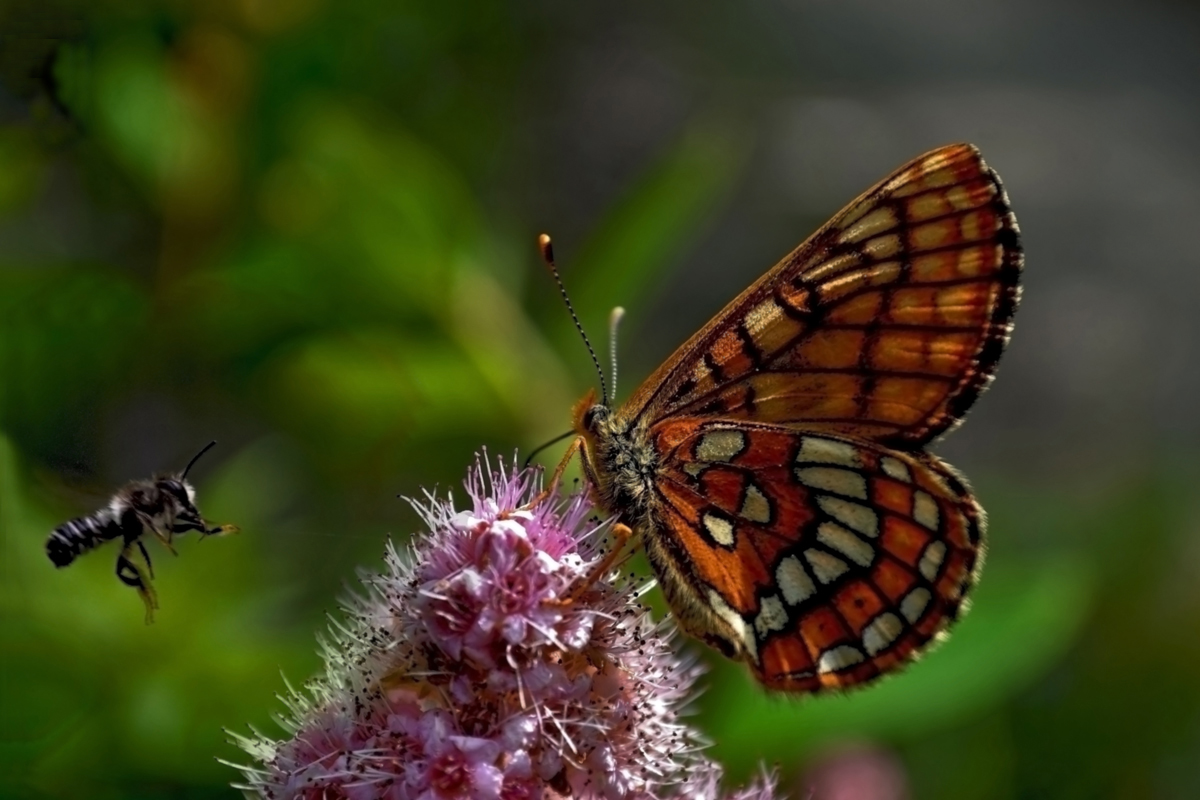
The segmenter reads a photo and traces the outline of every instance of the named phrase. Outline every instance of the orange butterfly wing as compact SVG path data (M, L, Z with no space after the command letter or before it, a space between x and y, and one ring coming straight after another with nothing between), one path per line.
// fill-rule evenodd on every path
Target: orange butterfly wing
M690 419L660 422L650 433L663 461L656 485L663 524L645 538L647 552L685 629L747 660L763 685L783 691L814 691L863 683L909 660L955 618L982 562L983 515L964 484L949 468L927 453L903 453L860 440L799 432L780 426Z
M925 444L956 424L990 381L1009 334L1018 298L1022 259L1017 226L1001 184L973 146L958 143L918 157L857 199L727 306L644 383L620 412L627 420L652 421L675 416L707 416L794 425L903 446Z
M972 145L945 146L914 160L857 199L725 308L660 367L615 414L585 398L575 414L597 503L637 528L668 601L684 629L749 664L763 685L791 692L857 685L910 660L956 617L983 560L984 516L962 479L921 447L959 422L990 380L1008 337L1018 298L1022 259L1017 226L1000 183Z

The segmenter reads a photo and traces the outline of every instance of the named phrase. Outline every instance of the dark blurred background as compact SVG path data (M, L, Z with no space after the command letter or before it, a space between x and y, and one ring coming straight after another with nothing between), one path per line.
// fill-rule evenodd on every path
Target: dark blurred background
M898 678L848 696L802 701L764 698L743 670L716 660L698 715L733 783L775 762L795 796L837 799L1200 798L1200 453L1197 222L1200 200L1200 9L1185 2L843 2L473 3L366 0L9 2L0 5L0 720L0 796L48 798L236 797L223 728L273 730L274 694L318 670L314 636L358 565L376 566L387 536L407 537L418 520L396 495L457 486L475 451L522 452L567 428L570 402L596 378L532 246L547 229L584 322L602 346L608 308L624 304L622 396L731 297L855 195L913 156L949 141L974 141L1005 180L1028 248L1025 297L997 383L938 451L970 476L991 518L991 555L972 610L948 642ZM145 627L137 595L114 579L112 545L58 573L42 552L53 525L99 507L123 481L181 467L210 438L221 442L192 473L207 517L240 524L243 534L156 554L159 620Z

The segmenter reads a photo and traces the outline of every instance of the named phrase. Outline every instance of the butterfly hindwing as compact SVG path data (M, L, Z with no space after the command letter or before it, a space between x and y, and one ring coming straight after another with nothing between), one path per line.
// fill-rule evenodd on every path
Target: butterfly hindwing
M926 443L955 425L989 382L1007 339L1016 305L1022 260L1016 224L1000 181L971 145L950 145L917 158L856 200L736 299L684 345L639 390L622 411L632 418L660 419L673 416L709 416L795 425L905 446Z
M663 421L650 432L662 466L657 486L660 528L644 535L647 552L685 629L748 662L764 686L787 691L816 691L862 683L912 659L956 617L982 560L983 515L965 484L933 456L894 451L870 442L770 425L693 419Z

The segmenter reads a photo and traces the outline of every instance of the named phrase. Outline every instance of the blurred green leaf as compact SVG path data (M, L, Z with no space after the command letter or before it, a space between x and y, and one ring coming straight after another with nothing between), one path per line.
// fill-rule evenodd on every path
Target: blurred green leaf
M58 100L70 111L71 115L80 120L87 126L95 121L95 66L92 49L86 43L65 41L58 42L53 67L53 73Z
M16 128L0 129L0 214L11 213L32 200L41 183L44 163L44 157L27 131Z
M0 415L0 425L18 433L23 445L41 453L54 448L74 450L82 427L91 424L113 390L120 388L124 370L145 342L149 303L140 288L126 279L102 270L64 267L0 270Z
M310 97L289 124L289 151L266 171L259 192L258 208L268 226L264 235L250 239L215 268L190 277L176 291L192 310L191 330L213 357L243 359L247 369L257 368L263 355L292 339L374 323L412 330L442 329L447 322L451 291L458 272L474 262L482 237L478 210L460 178L433 150L420 143L393 120Z
M748 154L750 142L745 135L728 127L710 124L692 128L654 163L621 201L613 206L589 238L579 255L569 267L571 296L582 318L590 320L603 319L614 305L632 306L646 298L667 273L669 267L695 244L699 230L726 197ZM574 337L569 320L559 324L560 336Z
M421 341L378 331L363 330L336 336L318 337L282 354L265 372L261 396L292 426L319 440L326 451L361 454L368 449L412 445L415 437L430 437L450 431L494 426L499 406L487 383L464 353L441 340Z
M184 165L197 137L197 121L187 103L174 88L164 67L162 48L152 37L131 35L111 42L98 56L96 93L98 120L120 157L153 186Z
M352 281L359 288L358 297L369 307L383 303L396 310L413 305L433 313L445 304L453 273L462 258L477 251L482 233L478 209L462 179L434 150L414 137L396 120L383 114L310 98L296 115L291 128L291 155L274 166L264 185L263 209L268 220L285 230L292 230L324 251L342 280ZM290 204L300 199L319 204L320 208L295 215Z

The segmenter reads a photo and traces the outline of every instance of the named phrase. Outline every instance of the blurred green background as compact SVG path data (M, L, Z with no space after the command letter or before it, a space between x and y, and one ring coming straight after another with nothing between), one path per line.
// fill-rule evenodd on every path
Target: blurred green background
M797 797L879 798L1192 798L1200 796L1200 420L1193 410L1200 377L1194 232L1200 197L1199 16L1189 3L851 2L482 3L349 1L8 2L0 18L0 797L232 798L235 773L213 757L244 761L221 728L274 730L275 693L317 671L314 636L358 565L377 565L387 535L406 536L418 521L397 495L457 486L475 451L522 452L567 428L569 406L596 378L532 246L541 229L554 234L567 286L599 345L609 307L624 304L622 396L727 300L858 192L916 154L949 141L974 140L1006 180L1028 247L1026 297L998 383L939 451L971 477L991 518L991 555L972 610L950 641L903 675L865 692L801 702L763 696L742 669L715 660L698 719L735 782L774 762ZM221 442L193 471L205 515L242 526L242 535L155 553L161 611L146 627L138 597L114 579L111 546L56 572L42 548L55 524L95 509L125 480L179 467L210 438Z

